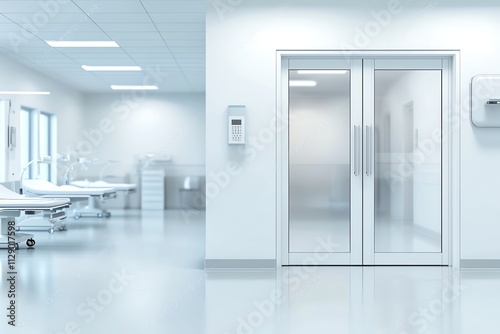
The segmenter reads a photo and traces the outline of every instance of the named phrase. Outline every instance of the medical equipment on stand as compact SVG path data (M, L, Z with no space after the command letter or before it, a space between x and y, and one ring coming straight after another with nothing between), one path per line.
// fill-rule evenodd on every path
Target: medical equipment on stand
M61 155L61 157L60 161L64 163L65 165L64 180L64 184L70 184L72 180L73 176L72 174L74 170L78 167L86 171L90 166L92 164L92 160L91 160L87 158L79 158L74 162L71 163L71 156L69 155Z
M29 167L34 164L41 164L39 163L49 164L52 162L52 158L49 156L43 156L45 157L40 157L42 158L32 160L27 163L22 170L20 176L20 189L21 195L23 192L23 178L24 174Z

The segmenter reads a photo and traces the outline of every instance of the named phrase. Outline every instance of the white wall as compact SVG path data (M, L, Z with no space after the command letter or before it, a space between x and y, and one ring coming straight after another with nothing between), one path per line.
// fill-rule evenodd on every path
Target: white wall
M262 137L263 131L276 129L269 125L275 113L276 49L459 49L461 53L461 110L464 116L461 120L461 222L462 231L461 258L466 259L500 259L500 228L497 190L500 186L500 129L479 129L472 126L468 117L469 81L475 74L500 73L500 44L494 42L500 29L500 7L493 1L482 0L473 2L449 0L425 2L405 0L388 1L292 0L217 1L207 0L207 174L228 171L228 161L238 162L242 168L231 175L230 182L221 182L218 191L214 191L207 205L207 259L275 259L276 207L275 181L276 163L275 142ZM254 138L260 134L261 138L247 144L247 155L242 155L226 144L226 107L231 104L245 104L247 108L247 138Z
M79 128L79 139L73 147L67 148L75 153L97 159L96 164L87 171L80 171L80 176L97 178L105 161L114 160L119 162L107 167L104 174L125 177L127 181L139 182L136 159L150 153L171 156L172 162L165 166L167 181L166 189L167 193L166 200L167 207L178 207L178 188L181 176L194 175L204 176L205 168L205 94L167 94L149 93L142 95L134 95L126 92L107 94L89 94L84 97L85 121ZM130 205L137 208L139 198Z
M163 153L171 155L176 164L204 164L205 156L205 146L199 144L204 142L205 134L204 124L205 114L205 94L164 94L150 93L141 98L134 98L129 93L117 94L89 94L85 96L85 123L80 132L80 136L84 140L89 138L84 133L101 128L103 135L101 140L95 134L92 147L97 158L119 160L128 163L134 163L134 154ZM77 147L77 151L87 152L86 145Z
M12 104L11 110L16 112L12 114L12 125L17 127L19 123L19 112L22 106L29 107L57 115L58 145L59 150L66 143L76 140L76 133L75 129L79 128L83 121L82 106L82 95L77 91L46 77L39 73L21 65L4 56L0 55L0 90L5 91L12 91L16 90L29 91L50 91L52 95L0 95L0 99L11 100ZM19 145L16 149L9 152L9 180L15 180L19 178L22 166L19 165ZM17 131L17 142L19 143L19 131Z

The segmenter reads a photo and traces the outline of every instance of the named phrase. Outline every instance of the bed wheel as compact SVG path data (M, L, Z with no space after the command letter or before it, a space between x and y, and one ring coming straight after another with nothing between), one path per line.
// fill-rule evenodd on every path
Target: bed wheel
M102 213L98 213L97 216L98 218L102 218L103 217Z
M111 217L111 213L109 212L106 213L106 218L110 218Z
M55 229L51 228L48 230L49 234L51 234L55 231L53 230Z
M61 231L65 231L66 229L66 227L64 226L62 226L58 228L60 232Z
M76 213L74 216L74 219L77 220L81 218L81 214L80 213Z
M27 246L29 247L33 247L35 244L36 243L34 239L30 238L32 239L28 239L26 242Z

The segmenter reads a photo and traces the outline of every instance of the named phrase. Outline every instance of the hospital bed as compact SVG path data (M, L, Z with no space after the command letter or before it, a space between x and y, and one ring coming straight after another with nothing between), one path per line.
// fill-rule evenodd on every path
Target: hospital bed
M112 188L81 188L70 185L66 185L58 186L46 180L36 180L31 179L27 180L23 180L22 185L23 193L28 196L33 197L69 198L72 202L83 201L87 200L87 205L83 208L75 208L72 216L76 219L83 217L96 217L100 218L105 217L110 217L110 213L100 207L100 202L109 199L116 197L116 190Z
M123 193L125 195L135 192L137 187L136 184L122 183L112 183L100 180L99 181L78 180L80 181L73 181L69 184L81 188L88 188L92 189L99 188L112 188L119 192ZM106 217L110 217L112 213L106 212Z
M136 184L120 183L111 183L104 181L95 181L81 180L79 181L73 181L69 184L82 188L112 188L116 190L117 191L128 193L134 192L136 189Z
M18 194L0 185L0 216L1 222L0 245L9 247L9 225L15 231L17 231L16 224L16 217L20 217L23 213L27 215L33 215L42 212L46 218L53 222L60 221L66 218L65 208L69 207L70 203L70 199L66 198L29 198ZM17 250L19 247L19 243L26 241L27 246L32 247L36 244L32 234L20 233L16 232L13 242Z

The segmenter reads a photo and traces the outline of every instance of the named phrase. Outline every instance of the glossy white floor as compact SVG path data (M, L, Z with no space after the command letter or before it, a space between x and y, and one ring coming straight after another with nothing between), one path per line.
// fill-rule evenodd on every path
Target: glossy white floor
M45 232L36 233L37 246L34 250L22 249L17 252L17 314L20 327L14 328L7 326L7 301L6 252L0 253L2 268L1 292L2 310L0 333L190 333L230 334L275 333L389 333L497 333L500 310L500 272L460 271L438 267L290 267L274 271L250 272L232 271L204 272L204 214L199 212L170 211L146 214L139 211L114 212L110 220L85 219L68 222L68 231L49 234Z

